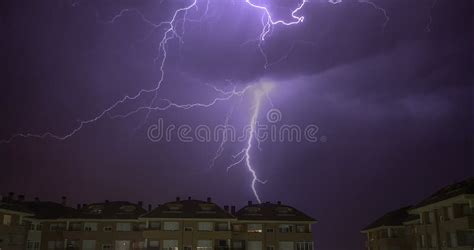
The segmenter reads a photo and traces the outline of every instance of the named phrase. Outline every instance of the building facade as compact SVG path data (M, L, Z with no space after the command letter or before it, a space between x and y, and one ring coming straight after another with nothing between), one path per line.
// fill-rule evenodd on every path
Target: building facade
M15 224L21 229L18 233L17 243L22 245L5 244L0 245L1 250L31 249L40 250L66 249L75 250L106 250L110 249L123 250L145 249L154 250L226 250L234 249L241 250L313 250L313 239L310 226L316 221L293 207L277 203L249 204L236 212L235 206L224 206L223 208L212 202L210 198L204 201L189 198L185 200L177 199L154 208L149 205L145 210L142 202L134 203L118 201L78 205L75 209L65 206L65 200L61 203L33 201L31 202L4 200L1 205L15 204L9 214L21 214L22 221ZM6 238L7 233L0 230L0 239ZM0 209L0 218L11 218L2 214Z
M389 213L378 219L370 225L361 231L368 236L366 246L368 250L470 250L474 250L474 177L464 181L444 187L420 202L415 206L403 208Z

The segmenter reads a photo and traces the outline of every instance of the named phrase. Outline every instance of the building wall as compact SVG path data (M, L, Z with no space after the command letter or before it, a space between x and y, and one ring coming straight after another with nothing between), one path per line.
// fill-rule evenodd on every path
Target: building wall
M26 237L27 233L27 229L22 223L22 216L14 213L10 213L3 210L0 214L0 249L5 250L10 250L25 249Z

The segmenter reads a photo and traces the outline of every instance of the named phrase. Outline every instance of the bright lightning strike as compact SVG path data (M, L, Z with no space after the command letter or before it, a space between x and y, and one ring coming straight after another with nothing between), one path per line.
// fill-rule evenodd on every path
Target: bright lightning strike
M254 99L254 104L252 108L252 115L248 125L249 129L249 133L246 145L234 158L238 159L237 161L227 167L227 170L229 170L233 167L243 162L244 162L247 169L252 177L251 188L256 199L261 204L261 199L257 191L256 186L257 183L265 184L267 182L262 180L258 177L256 172L252 165L251 158L251 152L254 140L258 140L258 136L256 128L261 107L262 101L265 97L268 97L269 92L273 89L274 85L268 82L265 82L253 89Z

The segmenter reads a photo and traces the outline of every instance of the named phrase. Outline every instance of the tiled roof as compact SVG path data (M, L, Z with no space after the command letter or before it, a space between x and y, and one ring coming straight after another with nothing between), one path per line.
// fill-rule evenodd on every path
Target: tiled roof
M234 218L232 215L220 207L215 203L197 200L186 200L169 202L159 206L141 217L146 218L203 218L226 219L230 219Z
M34 218L41 219L55 219L67 216L74 213L75 209L63 205L59 203L47 201L28 201L20 203L34 213Z
M11 211L25 213L33 213L33 212L29 210L24 206L20 204L16 203L14 203L0 202L0 209L10 210Z
M461 182L446 186L436 192L416 205L414 208L418 208L444 200L463 194L474 194L474 178L470 178Z
M66 218L76 219L137 219L141 215L145 214L147 211L140 206L136 204L125 201L113 201L109 202L88 204L77 210L73 213L66 216Z
M403 222L410 221L411 221L418 218L418 216L409 214L408 211L411 207L407 206L409 207L404 207L390 212L386 214L379 218L363 229L363 231L372 229L384 226L402 226Z
M269 202L258 204L250 204L237 211L236 216L239 220L254 220L277 221L311 221L315 222L315 219L292 207L287 205L279 204L281 203L275 204Z

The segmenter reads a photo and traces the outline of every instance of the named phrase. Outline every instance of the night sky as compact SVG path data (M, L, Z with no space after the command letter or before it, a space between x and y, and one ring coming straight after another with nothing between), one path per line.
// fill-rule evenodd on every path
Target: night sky
M319 128L318 135L328 140L315 142L263 142L260 149L252 150L252 162L260 178L269 181L264 185L258 184L257 189L263 201L281 201L302 210L319 221L314 227L315 249L330 250L364 249L362 228L387 211L415 203L443 186L474 175L472 138L473 132L473 2L469 0L423 0L374 0L390 16L387 24L382 12L371 5L348 0L336 5L320 0L311 0L299 13L305 16L304 22L290 27L276 26L263 45L271 65L266 68L256 40L261 31L261 12L238 0L212 0L204 17L205 3L189 12L182 39L169 42L165 78L157 95L179 103L208 102L218 95L208 84L224 89L234 86L241 88L264 81L272 82L275 86L269 95L273 104L282 114L282 123L299 125L316 124ZM42 134L49 131L58 135L68 134L83 120L91 119L125 95L135 95L139 90L153 88L160 77L159 65L154 61L159 54L158 44L164 32L161 28L154 30L138 16L138 11L154 23L169 20L174 10L191 2L183 0L78 0L2 0L0 4L1 102L0 139L8 139L16 133ZM243 143L228 143L212 169L209 165L220 142L153 142L147 139L147 129L161 118L165 124L221 125L233 107L230 123L239 128L249 123L251 104L248 98L235 98L207 108L175 109L151 112L145 125L146 112L140 112L125 119L110 119L115 115L124 114L150 102L154 94L145 94L138 99L119 106L97 121L87 125L67 140L27 138L15 138L9 143L0 143L0 191L4 194L10 191L32 198L60 201L60 196L67 195L69 205L106 200L142 201L156 205L173 199L177 196L204 199L209 196L220 205L242 206L255 199L250 188L251 177L243 164L226 171L226 167L235 160L231 156L242 149ZM278 18L288 20L298 1L267 1L271 14ZM107 22L125 8L134 9L112 23ZM266 100L259 116L262 123L271 104Z

